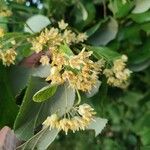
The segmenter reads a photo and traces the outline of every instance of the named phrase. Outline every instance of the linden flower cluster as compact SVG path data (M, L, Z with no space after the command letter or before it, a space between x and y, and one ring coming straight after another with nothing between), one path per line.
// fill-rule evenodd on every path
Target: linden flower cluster
M61 44L65 42L66 43L69 45L73 43L77 43L85 41L87 39L87 35L84 33L80 33L77 35L76 33L69 29L67 29L68 25L68 24L63 21L65 20L60 20L62 21L58 22L58 28L56 28L52 27L52 28L48 30L47 28L43 31L40 34L40 35L35 38L31 39L32 47L31 49L38 53L43 50L54 50L58 49L58 48Z
M74 113L72 112L73 114L70 115L74 117L70 117L70 116L67 118L65 117L61 119L62 118L59 118L57 114L52 114L51 116L47 117L47 119L43 122L43 126L44 128L49 127L50 130L54 128L59 129L57 130L62 130L67 134L69 130L73 131L73 132L81 130L85 130L91 122L91 121L95 121L94 120L93 118L96 113L95 111L94 113L94 109L89 105L87 104L83 104L78 107L76 107L74 108L75 112ZM77 114L79 115L74 115Z
M77 55L66 57L65 54L57 52L52 54L52 61L51 66L52 66L51 70L51 74L47 77L46 81L51 81L51 84L61 84L65 82L65 81L69 82L69 84L72 88L86 92L90 92L93 86L95 86L98 80L98 74L101 72L104 65L104 61L102 60L96 61L98 62L93 62L89 57L91 56L92 52L86 52L84 47L83 50Z
M1 61L2 59L3 65L8 66L12 65L10 64L15 64L15 60L17 55L17 51L16 53L14 46L16 43L16 42L17 41L13 40L9 43L11 43L12 47L8 48L10 49L4 50L5 49L1 44L0 47L0 59Z
M127 62L127 58L128 59L126 55L122 55L122 57L121 58L114 61L113 66L111 69L105 69L103 73L105 74L108 79L107 82L109 85L121 88L127 88L128 84L129 84L128 81L128 80L130 76L131 72L130 70L126 68L126 63L124 62Z
M16 51L12 48L9 49L4 52L3 53L0 49L0 58L5 66L10 66L11 64L15 64L15 60L17 55Z

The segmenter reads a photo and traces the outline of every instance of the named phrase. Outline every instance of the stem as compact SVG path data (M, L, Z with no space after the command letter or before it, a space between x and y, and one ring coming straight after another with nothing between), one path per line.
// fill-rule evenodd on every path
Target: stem
M103 5L104 18L106 18L107 14L106 9L106 4L105 0L102 1Z
M77 97L78 95L78 100L76 104L77 105L79 105L81 101L81 97L79 92L76 88Z

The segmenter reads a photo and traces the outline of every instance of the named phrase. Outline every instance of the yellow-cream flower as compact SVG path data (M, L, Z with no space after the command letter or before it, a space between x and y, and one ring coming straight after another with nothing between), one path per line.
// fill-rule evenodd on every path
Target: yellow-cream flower
M15 60L17 55L16 51L12 48L8 49L4 54L2 60L4 65L9 66L12 64L15 64Z
M51 80L52 83L62 84L63 83L66 81L70 83L69 84L72 88L84 91L85 92L90 91L96 84L98 80L98 74L101 73L102 69L104 65L104 61L101 60L97 62L93 62L89 57L91 56L92 52L85 52L85 49L84 49L77 55L76 55L68 57L64 54L58 51L53 51L52 56L52 62L51 64L52 68L51 74L47 77L47 81Z
M59 122L58 118L59 119L57 115L58 114L53 114L49 117L47 117L47 118L43 123L42 125L45 127L43 128L48 127L50 128L50 130L53 128L57 128L58 126L58 120Z
M63 74L62 72L62 78L67 81L68 81L70 86L73 88L86 92L91 90L93 86L95 86L98 80L98 74L103 70L101 70L104 65L103 61L94 62L88 58L91 56L92 52L85 52L85 49L83 49L78 55L72 56L69 60L69 66L75 70L77 71L73 72L72 70L65 70Z
M64 83L64 81L62 77L60 72L61 70L61 69L55 66L54 65L51 69L51 73L50 74L46 79L46 81L51 81L51 84L60 84Z
M54 128L59 129L57 130L62 130L67 134L69 130L73 131L74 134L75 131L84 130L88 127L88 126L93 120L93 116L97 113L95 113L93 108L89 105L87 104L83 104L78 107L74 108L74 112L75 111L72 115L71 112L66 113L69 114L71 114L69 118L66 118L66 114L65 117L61 119L62 118L60 118L55 114L54 114L49 117L47 117L47 119L43 122L43 126L46 127L50 127L50 130ZM79 113L79 115L75 115L77 114Z
M84 105L80 105L78 111L79 114L83 116L91 117L96 114L95 113L94 111L93 113L94 110L91 106L87 104L82 104Z
M41 55L40 61L43 66L45 65L49 65L49 61L50 61L49 57L47 55L43 55L42 57Z
M77 43L81 42L85 42L83 41L87 40L88 37L86 33L79 33L77 36L76 41L77 39Z
M65 132L67 136L68 131L71 127L72 122L70 121L72 120L64 118L60 120L59 123L59 129L65 131Z
M68 23L65 23L64 20L60 20L62 21L58 22L58 25L61 30L67 29L66 28L68 25Z
M66 29L63 34L63 39L66 43L70 45L71 44L76 42L76 34L70 30L68 30Z
M107 78L107 83L112 86L119 87L124 89L125 88L129 85L129 82L128 82L131 72L127 67L126 69L126 63L124 62L127 62L127 58L128 59L126 55L122 55L122 57L121 58L114 61L113 66L113 67L109 69L105 69L104 72L103 72L108 79Z
M38 37L31 39L32 47L31 49L35 51L37 53L38 53L44 49L44 48L49 49L54 48L52 49L57 49L57 47L61 44L62 40L62 38L60 34L58 29L56 28L51 28L50 30L46 29L43 31L42 31Z

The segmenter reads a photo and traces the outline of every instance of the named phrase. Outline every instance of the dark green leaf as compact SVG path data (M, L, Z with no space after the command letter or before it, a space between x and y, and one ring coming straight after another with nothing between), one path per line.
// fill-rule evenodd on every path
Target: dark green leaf
M74 25L77 29L81 30L86 26L92 22L93 22L93 21L95 17L95 7L92 1L88 0L88 3L87 0L83 0L81 4L81 1L77 1L76 6L75 4L74 8L71 13L72 14L71 18L73 18L72 20Z
M6 70L6 68L4 68L0 63L0 128L6 125L12 127L15 119L18 112L18 107L15 103L15 99L13 95L10 87L9 80Z
M99 22L95 25L86 31L87 36L89 37L95 33L101 26L101 25L107 21L109 19L107 18Z
M113 18L109 18L111 19L104 24L103 24L102 28L100 25L100 27L93 35L89 37L88 42L93 45L97 46L101 45L105 45L107 44L116 37L118 30L118 25L117 21Z
M150 145L150 129L148 128L142 128L139 134L141 138L141 140L144 146L145 145Z

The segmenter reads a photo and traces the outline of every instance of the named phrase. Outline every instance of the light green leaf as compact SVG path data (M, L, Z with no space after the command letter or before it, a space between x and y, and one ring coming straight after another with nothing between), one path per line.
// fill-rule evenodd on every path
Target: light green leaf
M63 85L59 86L55 94L46 101L45 102L37 103L32 100L34 94L38 91L43 87L49 84L43 80L43 79L35 77L31 77L27 90L24 97L23 102L20 108L20 110L14 125L14 130L18 138L23 140L27 140L33 136L34 134L34 132L38 126L42 124L45 119L50 115L54 113L58 112L58 115L61 116L68 111L69 111L72 106L73 106L75 98L75 92L73 89L69 88L68 89L68 85Z
M86 48L91 51L93 51L93 56L94 54L95 58L99 59L103 59L108 61L112 61L120 57L121 55L118 53L109 49L110 48L105 47L101 47L87 46Z
M51 66L49 65L43 65L45 66L40 65L39 67L35 68L34 67L32 72L34 73L32 75L36 77L46 78L49 74L50 76L51 70Z
M32 99L33 96L38 90L47 85L43 80L39 78L31 77L28 84L28 88L27 89L22 103L14 125L14 130L18 138L23 140L27 140L34 135L34 131L37 126L36 123L38 118L39 120L40 114L42 107L44 107L44 104L35 103ZM42 114L46 117L47 113L46 114ZM43 120L44 122L44 119Z
M101 81L98 80L96 84L92 89L90 92L86 93L86 96L89 98L94 96L99 90L100 84L101 86Z
M150 1L148 0L136 0L135 8L133 9L132 13L142 13L148 10L149 8L150 10Z
M33 99L35 102L42 102L46 100L55 94L56 90L57 90L57 86L55 85L50 85L52 84L49 85L44 87L34 94Z
M52 142L53 142L57 135L59 131L55 129L51 130L50 131L47 127L46 129L44 129L39 132L26 142L22 145L17 148L17 150L23 150L21 149L27 150L25 149L32 150L36 149L40 150L44 150L47 149Z
M74 55L72 51L68 46L67 44L63 44L65 45L60 45L60 52L62 52L69 56L73 56Z
M10 69L7 69L8 74L10 81L10 85L11 85L14 96L15 96L23 89L24 89L27 84L28 81L31 76L32 75L36 77L46 78L50 73L50 65L42 66L42 65L36 68L29 68L21 66L13 66L8 68Z
M95 136L99 135L106 125L108 121L108 120L103 118L95 117L94 120L96 121L92 121L90 125L89 124L88 129L92 129L95 130Z
M15 96L20 93L20 91L24 89L27 84L28 81L30 76L32 73L32 69L21 66L13 66L7 69L7 70L10 81L10 83L14 96Z
M123 0L114 0L112 1L113 0L109 1L108 7L113 13L116 18L122 18L126 16L132 9L134 6L134 2L128 1L125 3L123 3Z
M31 17L26 21L26 23L24 29L25 32L34 33L39 32L44 28L50 24L50 22L49 18L45 17L47 16L39 15L35 15Z
M100 28L90 37L89 36L88 42L93 45L97 46L101 45L105 45L107 44L115 38L117 34L118 30L118 25L117 21L113 18L109 18L111 19Z

